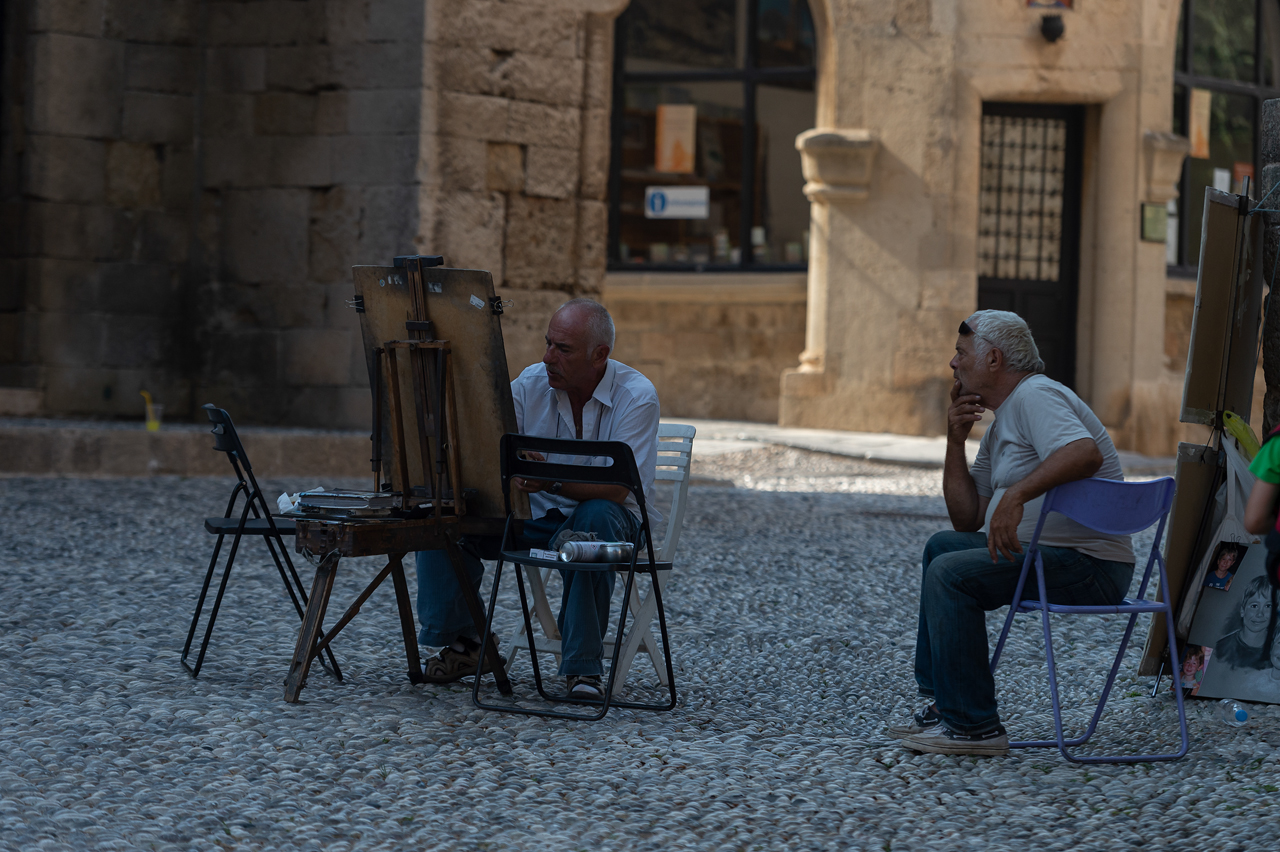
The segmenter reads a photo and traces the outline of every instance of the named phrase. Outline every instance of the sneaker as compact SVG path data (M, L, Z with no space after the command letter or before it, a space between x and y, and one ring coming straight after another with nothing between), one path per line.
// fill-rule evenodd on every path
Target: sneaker
M924 753L993 756L1003 756L1009 753L1009 741L1005 730L1002 725L991 731L979 734L964 734L953 732L943 724L937 724L928 729L902 738L902 744L911 750Z
M450 647L445 647L436 655L427 660L424 667L423 677L426 682L439 684L456 682L464 678L475 674L483 649L482 644L463 641L468 650L459 652ZM495 671L493 664L487 658L481 674L486 674Z
M900 739L926 731L940 724L941 720L937 713L932 702L914 714L909 722L896 724L887 726L886 731L890 737Z
M591 701L603 701L604 695L601 676L593 675L572 675L567 677L567 694L570 698Z

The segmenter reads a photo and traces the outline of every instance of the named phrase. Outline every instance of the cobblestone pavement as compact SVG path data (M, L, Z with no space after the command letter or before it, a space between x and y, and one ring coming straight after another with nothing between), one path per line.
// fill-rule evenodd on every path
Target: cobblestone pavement
M192 681L177 660L211 544L199 520L219 510L230 485L217 479L76 480L11 478L0 485L0 849L526 849L530 850L803 849L1055 850L1154 847L1219 850L1272 848L1278 823L1276 710L1255 705L1249 725L1235 730L1213 720L1211 704L1191 704L1192 753L1175 764L1081 768L1052 752L1020 752L1004 760L912 755L884 735L882 726L915 706L911 677L919 552L929 534L945 525L939 473L766 447L699 460L677 570L668 589L681 705L669 714L617 710L599 724L556 722L475 711L464 687L413 686L404 679L391 591L381 589L335 645L347 682L314 671L300 705L284 704L281 685L297 622L258 543L250 543L231 586L202 677ZM1160 748L1174 743L1176 719L1168 692L1154 698L1128 665L1099 739L1102 748ZM1041 731L1048 714L1035 627L1020 627L999 680L1004 715L1014 736ZM1072 648L1065 691L1073 702L1099 682L1097 658L1110 635L1103 622L1078 620L1059 633ZM377 564L343 562L334 599L342 607ZM513 669L519 691L531 691L527 659ZM511 636L513 587L500 626ZM271 482L274 492L317 482ZM652 676L638 660L633 683Z

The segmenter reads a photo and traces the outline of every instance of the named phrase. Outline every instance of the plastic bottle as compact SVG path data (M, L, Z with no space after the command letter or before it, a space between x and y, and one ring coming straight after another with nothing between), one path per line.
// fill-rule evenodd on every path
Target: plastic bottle
M1225 724L1234 727L1244 726L1248 720L1248 713L1244 705L1233 699L1224 699L1219 702L1218 715Z

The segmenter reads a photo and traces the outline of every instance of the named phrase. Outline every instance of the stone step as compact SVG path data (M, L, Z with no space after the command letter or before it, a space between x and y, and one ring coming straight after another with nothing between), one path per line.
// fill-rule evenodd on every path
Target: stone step
M0 475L85 476L89 477L178 475L183 476L229 476L233 473L226 455L215 451L209 424L164 424L159 432L147 432L142 424L78 420L23 418L0 418ZM370 462L371 444L367 432L259 427L236 427L256 477L369 477L372 484Z

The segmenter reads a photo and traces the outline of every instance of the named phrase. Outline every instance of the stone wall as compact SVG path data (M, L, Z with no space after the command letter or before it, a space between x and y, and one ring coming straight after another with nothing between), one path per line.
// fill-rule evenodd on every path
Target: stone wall
M344 304L351 292L350 266L415 252L444 254L450 265L489 269L513 307L508 316L508 349L514 367L537 359L550 310L573 294L599 294L603 275L612 24L621 4L471 0L36 0L8 4L0 222L0 387L40 389L45 413L141 416L139 390L148 389L178 418L213 400L245 422L361 428L368 423L368 390L355 315Z
M656 385L663 415L776 423L778 416L779 375L798 358L804 344L806 285L803 273L742 275L722 274L662 275L612 272L605 280L603 302L613 314L617 330L616 358L640 370Z

